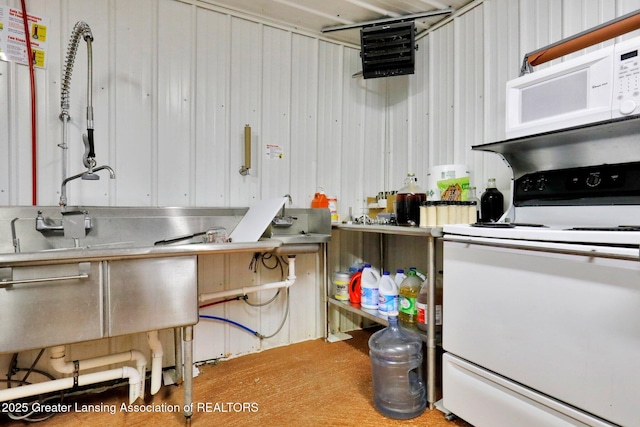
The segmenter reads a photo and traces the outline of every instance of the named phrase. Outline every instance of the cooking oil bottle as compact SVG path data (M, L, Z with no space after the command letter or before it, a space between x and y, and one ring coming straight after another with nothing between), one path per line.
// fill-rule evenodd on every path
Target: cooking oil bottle
M407 277L402 282L399 289L399 313L398 317L401 322L412 324L416 323L417 317L417 311L416 300L421 288L422 282L414 269L410 269L407 273Z

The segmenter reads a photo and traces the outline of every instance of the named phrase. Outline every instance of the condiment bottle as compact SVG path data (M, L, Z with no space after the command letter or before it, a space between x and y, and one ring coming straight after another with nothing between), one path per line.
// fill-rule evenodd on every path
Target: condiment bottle
M504 198L501 192L496 187L496 183L495 178L489 178L485 192L481 195L481 218L482 222L497 222L504 213Z
M405 181L405 185L398 193L396 199L396 217L398 225L411 226L418 226L420 221L420 205L427 200L426 194L417 184L417 179L413 173L409 173Z

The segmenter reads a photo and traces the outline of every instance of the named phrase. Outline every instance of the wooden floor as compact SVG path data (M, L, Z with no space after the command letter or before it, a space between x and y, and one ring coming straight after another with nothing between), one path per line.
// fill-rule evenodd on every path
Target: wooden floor
M332 343L320 339L269 350L218 363L199 366L200 374L194 380L194 414L191 421L192 426L287 426L294 425L317 426L419 426L423 427L470 426L461 420L447 421L439 410L427 410L420 416L410 420L393 420L380 415L373 406L371 376L367 342L370 332L356 331L350 340ZM127 387L119 387L103 393L87 395L66 401L74 409L69 412L59 414L38 425L55 426L181 426L186 424L182 412L172 412L174 408L181 409L183 401L183 388L179 386L164 386L157 395L135 403L131 409L156 409L154 413L127 412ZM0 426L25 426L26 422L10 420L5 414L0 414ZM89 409L97 409L97 413L80 412Z

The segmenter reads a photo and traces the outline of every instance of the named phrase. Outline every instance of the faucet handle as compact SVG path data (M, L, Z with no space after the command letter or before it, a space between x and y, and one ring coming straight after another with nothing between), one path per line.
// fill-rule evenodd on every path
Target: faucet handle
M95 158L93 136L93 129L88 129L89 134L83 134L82 138L85 147L85 151L83 157L83 163L86 168L90 169L91 173L93 168L96 164Z

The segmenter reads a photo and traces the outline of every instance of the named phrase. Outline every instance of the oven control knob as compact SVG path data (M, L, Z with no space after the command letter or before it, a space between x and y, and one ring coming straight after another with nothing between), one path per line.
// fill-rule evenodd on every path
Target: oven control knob
M586 181L587 186L592 187L597 187L602 181L602 179L599 173L592 173L587 176Z
M526 192L530 191L533 187L533 183L534 184L532 179L527 177L522 181L521 186L523 191Z
M547 183L547 179L543 176L542 176L538 178L536 182L536 189L540 191L541 191L545 190Z

